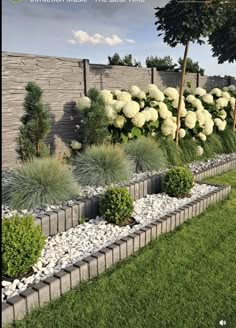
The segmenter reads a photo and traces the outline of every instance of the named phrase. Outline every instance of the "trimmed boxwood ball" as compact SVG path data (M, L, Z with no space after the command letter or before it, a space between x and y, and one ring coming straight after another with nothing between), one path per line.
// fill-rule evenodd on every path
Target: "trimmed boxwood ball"
M100 215L104 217L108 222L117 224L118 225L123 225L128 224L130 216L131 216L134 208L133 203L131 196L126 188L118 187L109 188L104 195L100 197L99 204L99 211Z
M35 219L31 216L19 217L21 216L17 215L11 218L2 220L2 274L6 276L15 277L19 277L24 274L27 274L33 265L37 263L38 260L45 245L45 238L41 228L35 224Z
M188 168L184 167L177 167L170 169L166 174L164 178L163 189L164 192L171 196L180 198L188 196L190 193L191 189L194 185L194 177L190 170Z

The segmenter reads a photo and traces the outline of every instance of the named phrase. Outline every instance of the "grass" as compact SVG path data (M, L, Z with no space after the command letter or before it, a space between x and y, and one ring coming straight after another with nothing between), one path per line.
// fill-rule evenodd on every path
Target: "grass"
M212 328L219 327L219 321L223 319L227 321L227 327L236 327L236 263L235 259L236 249L236 170L209 180L216 183L224 183L233 185L233 190L229 198L220 204L212 206L204 214L184 224L175 231L162 236L136 254L92 282L82 284L79 288L68 293L61 298L27 316L23 321L16 322L12 327L37 328L154 328Z

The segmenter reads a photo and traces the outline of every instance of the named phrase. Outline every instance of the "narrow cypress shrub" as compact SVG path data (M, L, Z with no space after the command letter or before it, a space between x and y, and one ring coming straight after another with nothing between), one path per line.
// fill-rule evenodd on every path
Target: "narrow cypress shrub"
M45 105L42 102L42 96L43 92L41 88L34 82L29 82L25 88L27 92L24 101L24 107L25 113L21 120L22 124L19 130L19 134L17 138L17 151L21 160L24 161L30 159L34 157L42 157L49 154L49 150L44 142L50 130L51 126L49 112Z

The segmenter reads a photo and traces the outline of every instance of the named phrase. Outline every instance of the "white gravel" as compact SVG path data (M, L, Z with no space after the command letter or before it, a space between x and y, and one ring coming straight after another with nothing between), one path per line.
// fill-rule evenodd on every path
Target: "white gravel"
M37 283L47 277L71 264L76 262L110 244L136 230L159 218L193 200L214 190L217 187L201 184L197 184L192 188L191 197L181 199L170 197L164 193L150 195L135 202L133 216L136 220L139 223L132 228L128 226L121 227L109 224L101 217L97 217L96 219L72 228L65 232L59 233L52 237L47 237L46 245L38 262L33 268L34 274L26 278L20 280L16 279L11 283L7 281L2 281L2 301L5 302L7 298L11 297L18 294L27 288L31 283Z
M18 211L14 209L10 208L4 204L2 204L2 217L11 217L17 213L21 215L24 214L32 214L35 216L52 210L59 209L63 206L72 205L75 200L69 200L56 205L48 205L42 208L38 208L31 210L24 210ZM206 161L200 161L194 162L188 166L193 173L197 173L205 169L207 169L217 164L223 163L232 159L236 159L236 152L231 154L226 154L218 155L214 158ZM94 196L100 194L104 193L107 187L84 186L86 187L80 187L80 195L76 200ZM156 171L141 173L134 173L130 179L121 183L112 185L115 186L120 186L126 183L139 181L149 176L155 175L164 172L165 170L160 171ZM7 179L11 173L9 172L2 172L2 184L6 183Z

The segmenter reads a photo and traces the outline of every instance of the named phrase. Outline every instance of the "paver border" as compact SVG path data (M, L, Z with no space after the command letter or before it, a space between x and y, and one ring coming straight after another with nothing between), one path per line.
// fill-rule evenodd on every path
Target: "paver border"
M140 249L144 247L160 235L174 230L178 226L186 221L195 217L202 213L212 204L214 204L226 198L229 194L231 190L231 186L227 186L210 184L216 186L215 190L183 206L148 224L142 228L127 236L122 238L93 254L74 264L67 267L50 277L45 279L37 284L34 284L18 295L8 299L6 303L2 303L2 324L10 323L14 320L21 319L33 309L43 306L51 300L59 297L65 293L79 285L83 281L89 280L102 273L113 265L128 257Z

